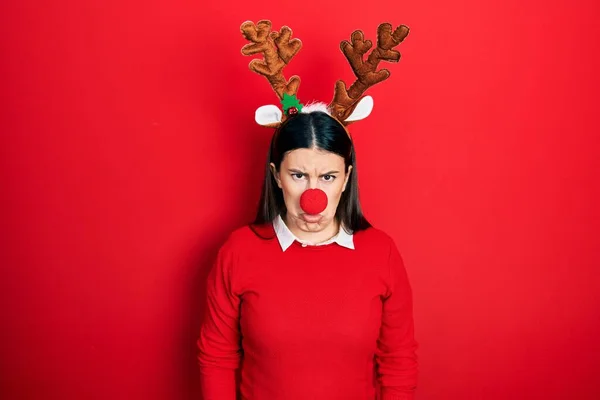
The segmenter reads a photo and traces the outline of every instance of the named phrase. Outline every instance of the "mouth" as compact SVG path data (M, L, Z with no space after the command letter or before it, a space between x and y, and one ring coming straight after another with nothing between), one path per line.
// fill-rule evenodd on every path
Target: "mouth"
M304 213L306 214L302 214L301 217L305 222L310 223L316 223L320 221L323 217L322 215L318 214L313 215Z

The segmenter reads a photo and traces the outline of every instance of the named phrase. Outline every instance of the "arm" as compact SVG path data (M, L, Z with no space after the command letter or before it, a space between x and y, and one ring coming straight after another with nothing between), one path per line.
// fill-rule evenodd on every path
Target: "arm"
M217 258L210 272L207 282L207 304L199 338L197 342L198 348L198 358L201 376L202 395L204 400L236 400L236 389L235 370L239 367L241 356L239 321L239 314L240 298L234 292L233 285L235 277L233 268L234 256L226 243L219 251Z
M383 301L382 323L375 357L377 368L377 378L381 389L380 400L413 400L417 381L417 358L415 352L418 345L414 338L413 306L412 301L412 291L402 259L393 241L391 240L389 260L390 276L388 291Z

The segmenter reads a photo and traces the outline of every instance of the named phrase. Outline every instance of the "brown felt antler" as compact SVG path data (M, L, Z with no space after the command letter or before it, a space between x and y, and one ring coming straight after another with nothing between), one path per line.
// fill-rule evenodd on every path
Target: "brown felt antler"
M240 29L245 38L251 42L245 45L241 50L242 54L247 55L251 55L259 53L263 53L263 59L255 59L250 62L249 67L252 71L265 76L281 100L284 94L293 95L297 93L300 82L300 78L294 75L287 81L283 75L282 70L298 52L303 45L299 39L290 39L293 30L286 26L282 27L280 31L271 31L271 22L267 20L260 20L256 25L251 21L247 21L242 24Z
M353 32L351 36L352 44L345 40L341 42L340 47L350 64L357 79L348 89L342 79L336 82L333 99L329 105L332 114L342 122L349 117L364 93L368 88L388 78L391 73L386 69L376 70L380 61L398 62L401 56L399 52L392 49L405 39L409 32L409 28L402 24L392 32L392 25L388 23L382 23L378 28L377 47L370 52L366 61L363 59L363 55L372 47L372 42L364 39L364 33L359 30Z

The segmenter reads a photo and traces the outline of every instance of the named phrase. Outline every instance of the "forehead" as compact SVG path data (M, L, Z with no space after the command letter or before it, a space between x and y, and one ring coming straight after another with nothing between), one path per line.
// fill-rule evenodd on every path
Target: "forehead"
M282 165L284 168L311 169L326 169L343 168L344 164L344 159L337 154L319 149L309 149L304 148L300 149L296 149L287 153L282 161Z

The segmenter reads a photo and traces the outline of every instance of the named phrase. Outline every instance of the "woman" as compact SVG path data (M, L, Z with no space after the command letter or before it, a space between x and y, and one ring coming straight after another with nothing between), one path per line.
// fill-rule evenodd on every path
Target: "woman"
M234 231L220 250L208 281L208 306L198 345L204 400L236 399L235 369L241 368L240 392L243 400L375 399L376 387L380 386L380 400L412 399L417 375L411 289L401 257L392 239L381 231L371 226L362 214L359 201L354 146L346 130L338 121L321 110L292 116L276 131L271 144L260 205L255 223ZM300 205L302 194L311 189L326 193L327 205L323 211L315 215L308 214Z

